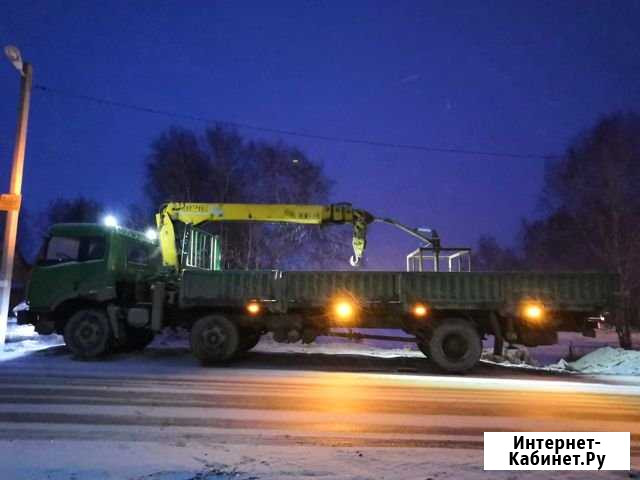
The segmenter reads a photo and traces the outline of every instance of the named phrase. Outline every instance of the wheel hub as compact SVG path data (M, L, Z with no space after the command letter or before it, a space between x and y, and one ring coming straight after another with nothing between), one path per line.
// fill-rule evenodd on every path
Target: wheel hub
M212 350L217 350L221 349L224 344L226 340L226 336L220 328L214 327L208 329L203 332L203 339L208 348Z
M451 334L446 337L443 342L443 351L447 357L453 360L459 360L465 355L468 350L468 342L463 336L455 334Z
M78 330L77 337L80 343L84 345L90 345L95 343L99 341L100 331L99 327L90 319L86 319L82 324Z

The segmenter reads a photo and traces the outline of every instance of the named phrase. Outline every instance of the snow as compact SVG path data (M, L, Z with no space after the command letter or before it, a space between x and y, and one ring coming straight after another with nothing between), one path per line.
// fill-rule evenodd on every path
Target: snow
M280 343L275 341L271 334L266 334L252 351L268 353L322 354L362 355L373 356L381 358L412 357L425 357L417 348L414 343L405 342L372 340L365 339L356 341L340 337L320 336L313 344L293 343ZM188 332L183 329L165 329L151 343L150 348L189 348ZM366 332L370 334L390 335L409 337L402 332L380 329L367 329ZM340 328L335 331L345 331ZM365 330L359 330L362 334Z
M0 361L11 360L33 352L64 344L63 338L59 335L38 335L35 331L34 327L30 325L18 325L16 318L9 318L8 323L6 342L4 346L0 346Z
M270 334L263 337L259 343L253 350L261 352L278 353L336 354L349 355L364 355L382 358L413 357L425 357L413 343L391 342L376 340L365 340L355 341L338 337L319 337L316 342L310 344L294 343L290 344L275 342ZM383 330L370 329L367 333L378 334Z
M12 360L35 351L42 350L54 346L62 345L64 342L61 336L57 335L49 335L45 336L37 334L33 326L29 325L18 325L16 317L9 317L8 322L5 342L5 346L0 346L0 361ZM21 302L12 309L14 315L20 311L28 309L28 305L25 302Z
M495 355L492 348L488 349L484 349L481 357L481 361L487 363L509 367L536 369L546 369L542 366L531 356L529 350L525 347L520 347L518 348L505 348L503 355Z
M509 367L590 374L634 376L640 375L640 351L633 350L627 351L614 347L617 343L617 336L613 330L598 330L596 338L588 338L572 332L560 332L558 343L551 346L506 348L502 356L494 355L492 349L493 343L491 338L484 342L483 362ZM266 334L253 351L268 353L364 355L382 358L422 358L423 354L414 343L407 342L364 339L358 340L329 336L320 336L313 344L293 343L277 343L270 334ZM17 325L15 318L9 318L6 344L0 351L0 361L14 359L32 352L65 344L60 335L38 335L31 325ZM189 348L188 333L185 329L166 329L158 335L149 347L162 349ZM378 335L409 336L401 331L382 329L354 329L355 332ZM636 333L633 338L635 346L640 344L640 335ZM343 333L347 330L335 329ZM570 361L579 357L583 357L575 361Z
M258 444L245 445L199 440L173 428L174 441L158 442L132 440L74 440L0 440L0 478L68 480L232 480L266 480L286 478L362 480L371 478L466 479L475 480L493 478L502 480L548 478L539 472L482 472L482 448L395 448L291 445L285 446ZM187 331L167 329L153 341L148 360L143 366L137 355L123 355L113 361L97 362L69 362L67 355L35 356L21 364L25 369L87 374L100 377L106 372L119 378L173 375L189 378L219 374L232 381L249 376L252 384L264 381L266 375L289 379L293 375L308 377L306 385L329 373L317 372L212 370L200 369L187 352L176 357L170 351L189 348ZM577 392L634 396L640 395L640 387L601 383L578 383L568 376L530 379L457 376L362 374L339 374L346 385L353 385L351 379L384 379L416 388L435 388L477 391L480 399L488 390L551 392L573 394ZM321 337L316 344L280 344L267 334L254 349L260 352L276 352L369 355L386 357L423 357L422 353L411 343L364 340L356 342L336 337ZM575 372L602 373L632 372L640 363L637 352L607 347L595 350L577 361L553 367ZM18 326L14 320L10 323L8 348L17 356L63 343L59 335L39 336L28 326ZM484 354L486 361L500 361L505 365L531 368L537 349L506 349L505 357L496 358L489 351ZM591 478L622 478L619 472L553 472L556 480ZM82 407L84 413L102 413L102 406L52 406L46 411L77 411ZM581 339L574 335L561 336L562 345L553 347L555 352L566 352ZM515 428L511 417L497 417L491 421L494 428ZM461 420L454 416L429 417L429 421L449 425ZM467 427L487 424L483 419L464 416L464 422ZM519 428L542 429L541 423L526 424L522 418L517 418ZM11 412L30 412L34 405L12 405ZM270 412L270 419L292 418L292 412ZM153 406L156 415L178 417L180 412L165 412ZM586 341L609 341L615 346L615 338L611 335ZM246 418L248 410L240 410L235 414L240 418ZM75 425L79 432L97 427ZM130 426L126 432L151 428ZM234 411L228 408L224 418L232 418ZM153 349L162 350L166 356L158 355ZM375 414L375 421L381 423L380 414ZM561 423L547 428L564 428ZM110 411L127 408L111 406ZM42 428L61 428L60 424ZM112 426L101 426L107 432ZM10 461L25 458L29 461Z
M504 356L495 356L491 350L484 350L482 358L484 362L510 367L595 375L611 375L635 377L640 376L640 351L617 348L618 338L614 330L610 329L598 330L595 338L583 337L579 333L569 332L560 332L558 344L535 347L519 347L515 349L505 349ZM640 335L637 331L633 336L633 344L637 347L640 343Z
M421 449L417 448L323 447L316 446L276 447L257 445L243 450L230 445L202 445L193 442L183 446L161 445L152 443L116 442L86 442L83 448L77 442L67 441L56 442L55 448L42 448L42 444L26 441L16 442L0 442L0 448L5 452L18 454L27 449L32 455L31 468L18 462L0 467L5 478L31 480L232 480L321 479L344 480L397 479L454 479L481 480L491 479L506 480L551 478L544 472L483 471L481 466L483 462L482 449L469 449L453 450L441 448ZM556 480L579 480L587 478L608 479L635 478L628 473L607 471L589 472L555 471L552 476ZM79 448L100 451L100 455L78 455ZM163 459L160 467L157 459Z
M562 360L556 364L559 368L564 368L571 371L589 374L632 375L640 375L640 351L630 350L625 350L620 348L604 347L596 350L586 355L574 362L567 362Z
M563 371L590 374L610 374L630 376L640 375L640 351L628 351L610 346L616 345L618 340L614 331L599 331L596 338L584 337L577 333L561 332L559 336L559 344L529 348L521 346L517 348L506 348L503 355L494 355L492 341L485 342L482 361L507 367L553 371ZM391 342L365 339L357 342L339 337L319 337L317 342L307 345L299 343L287 344L275 342L270 335L266 335L254 349L255 351L280 353L339 354L364 355L385 358L410 357L419 358L424 356L413 343ZM368 329L366 333L385 335L403 336L397 331ZM576 362L568 362L565 358L586 353L590 352ZM635 345L639 343L636 336Z

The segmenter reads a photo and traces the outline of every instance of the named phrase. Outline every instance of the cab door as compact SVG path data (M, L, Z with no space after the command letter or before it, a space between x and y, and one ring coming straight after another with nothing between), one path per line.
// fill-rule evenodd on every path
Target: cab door
M84 297L93 297L106 288L111 284L107 266L108 238L103 235L92 235L90 236L52 236L47 239L45 247L32 272L27 294L30 309L36 311L47 311L55 309L59 304L68 299Z

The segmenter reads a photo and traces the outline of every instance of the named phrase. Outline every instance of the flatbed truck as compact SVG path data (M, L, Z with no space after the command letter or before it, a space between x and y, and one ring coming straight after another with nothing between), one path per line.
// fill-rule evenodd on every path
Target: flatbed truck
M614 310L618 278L608 273L563 273L440 271L333 271L221 270L219 238L196 227L213 216L224 222L225 204L170 204L157 217L159 240L123 227L94 224L59 224L51 227L27 286L27 309L18 313L19 324L32 324L40 334L60 333L75 357L94 358L111 352L144 348L163 328L180 326L189 330L192 352L204 365L228 362L254 347L263 335L270 332L276 341L309 343L337 328L377 328L400 329L411 335L419 349L443 371L460 373L470 370L480 360L483 338L493 335L496 352L501 352L504 343L532 346L556 343L558 331L576 331L592 335L597 322ZM354 251L358 259L365 245L362 218L369 224L373 217L354 215L342 203L335 212L324 209L317 222L305 218L304 223L352 223L354 227ZM255 209L235 210L233 221L247 215L260 222ZM187 205L200 216L197 221L184 214ZM268 221L288 221L270 215Z

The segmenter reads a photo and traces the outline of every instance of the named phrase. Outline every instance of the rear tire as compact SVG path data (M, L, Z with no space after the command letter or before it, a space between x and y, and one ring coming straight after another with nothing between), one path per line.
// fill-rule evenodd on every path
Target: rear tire
M76 312L67 322L64 328L64 339L67 346L76 357L83 359L89 359L98 357L106 353L109 349L112 339L112 332L106 312L99 309L84 309Z
M482 342L480 334L475 326L470 321L462 319L446 319L436 325L426 345L427 353L421 346L420 348L438 367L447 372L454 373L463 373L473 368L480 359L482 351Z
M210 315L201 318L195 322L192 328L190 337L192 353L197 358L204 364L212 364L225 362L232 358L234 354L238 351L239 344L239 334L237 326L225 317L217 315Z

